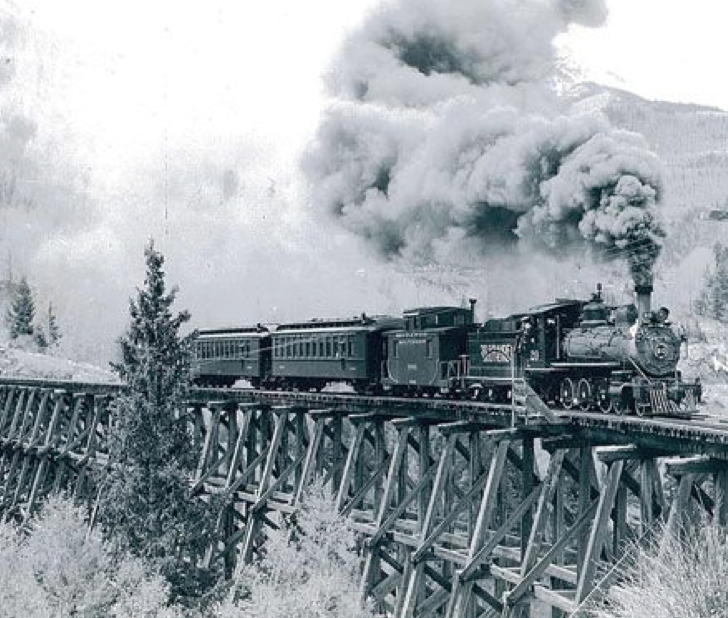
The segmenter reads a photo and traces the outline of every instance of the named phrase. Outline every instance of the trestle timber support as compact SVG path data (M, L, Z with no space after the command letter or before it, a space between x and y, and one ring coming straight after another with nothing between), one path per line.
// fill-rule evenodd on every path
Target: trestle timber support
M680 531L698 515L725 524L728 517L728 450L680 438L662 439L574 423L540 413L536 422L501 415L475 414L460 420L437 414L375 406L366 411L308 405L299 396L290 404L221 396L218 400L190 401L191 430L200 460L191 484L191 494L219 505L215 542L200 559L203 565L222 564L228 574L259 557L268 533L296 512L314 481L332 495L339 511L349 517L362 539L361 595L397 618L529 616L536 603L551 607L554 616L572 614L610 585L604 575L634 544L662 530ZM97 494L91 469L106 463L109 413L115 390L7 383L0 383L0 518L25 520L51 492L63 490L91 503Z
M27 518L49 493L64 490L77 498L90 499L94 493L94 479L89 473L92 467L106 460L106 437L108 429L110 394L66 391L52 388L24 386L1 386L0 391L0 516L3 520Z

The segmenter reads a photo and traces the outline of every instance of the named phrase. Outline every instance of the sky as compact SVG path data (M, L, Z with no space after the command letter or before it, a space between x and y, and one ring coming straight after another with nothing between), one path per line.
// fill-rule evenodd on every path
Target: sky
M32 205L0 211L0 252L6 270L29 277L42 304L52 300L77 355L94 360L105 357L126 316L125 301L143 276L142 247L152 236L167 256L170 279L180 285L180 301L191 309L197 325L290 319L347 312L395 310L407 302L440 302L443 293L463 294L467 285L454 283L447 268L425 278L440 278L433 293L409 273L404 283L399 273L374 261L343 229L327 226L310 214L317 206L305 201L306 188L298 170L298 158L309 146L329 102L323 81L342 45L379 2L374 0L270 0L263 3L175 0L113 2L93 0L0 2L6 25L0 36L0 55L13 70L0 89L0 120L8 140L6 163L20 172L14 180ZM555 42L578 76L635 92L644 97L705 104L728 109L728 82L721 77L728 46L722 29L728 9L716 0L684 2L605 0L610 14L601 28L572 27Z
M606 26L599 29L576 28L562 41L566 50L570 50L587 75L600 82L634 92L647 98L689 103L697 103L728 109L728 82L722 78L722 60L728 52L728 41L725 36L725 24L728 17L728 5L718 0L666 0L608 0L609 15Z
M143 2L134 0L122 4L87 0L25 0L22 4L30 28L40 32L47 48L39 50L41 76L26 95L26 105L36 105L39 96L50 122L59 122L76 137L79 156L104 161L111 169L119 164L119 156L133 163L164 141L203 141L208 136L236 132L241 139L260 142L276 151L296 149L315 128L318 113L325 101L321 80L343 38L378 1L374 0L314 0L304 3L282 0L251 5L228 0ZM558 42L586 77L629 90L645 97L712 105L728 109L728 82L720 78L728 46L723 30L728 7L716 0L694 0L690 3L654 0L608 0L609 15L605 27L594 29L575 26ZM290 113L292 100L297 111Z

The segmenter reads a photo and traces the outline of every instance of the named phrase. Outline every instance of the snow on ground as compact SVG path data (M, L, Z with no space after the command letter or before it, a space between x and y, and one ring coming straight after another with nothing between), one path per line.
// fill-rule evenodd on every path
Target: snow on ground
M689 343L687 349L687 358L683 347L683 359L679 367L687 377L699 377L707 384L728 384L728 325L707 319L701 321L689 330Z
M703 384L703 402L702 409L714 416L728 417L728 325L711 320L701 319L699 323L694 324L689 330L689 343L686 356L683 347L683 358L679 366L685 378L690 380L699 376Z
M116 376L110 371L85 363L81 363L50 355L27 351L0 344L0 377L37 378L43 378L53 380L71 380L90 383L118 382Z

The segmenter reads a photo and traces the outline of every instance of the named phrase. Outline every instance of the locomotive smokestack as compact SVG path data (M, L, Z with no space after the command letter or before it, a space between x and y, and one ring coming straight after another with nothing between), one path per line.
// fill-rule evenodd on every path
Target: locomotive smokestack
M653 286L649 284L644 284L642 285L636 285L635 289L638 313L638 319L640 323L644 322L646 314L651 311L651 295L653 291Z

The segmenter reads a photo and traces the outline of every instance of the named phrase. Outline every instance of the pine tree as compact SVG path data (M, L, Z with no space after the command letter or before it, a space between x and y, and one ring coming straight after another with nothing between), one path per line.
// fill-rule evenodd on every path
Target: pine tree
M56 345L61 338L61 334L53 308L52 304L49 302L48 308L47 321L48 343L51 346Z
M121 362L112 365L127 387L117 399L113 410L109 465L100 490L100 520L107 534L118 543L120 550L154 561L173 586L176 595L191 595L199 591L199 580L187 557L203 552L213 520L206 503L190 498L188 481L194 473L196 460L185 407L191 351L191 336L181 337L179 328L190 318L187 312L173 314L171 307L176 297L176 288L167 293L163 268L164 259L151 241L145 251L147 271L144 286L130 302L131 323L126 334L120 340Z
M696 302L696 311L700 314L724 322L728 322L728 248L717 242L714 248L714 254L715 266L706 273L704 286L699 298Z
M39 351L44 352L49 346L48 340L42 328L35 327L33 338L37 347Z
M35 305L30 287L24 276L20 281L14 293L10 308L7 314L6 318L10 333L11 338L15 339L24 335L33 335L33 321L35 314Z

